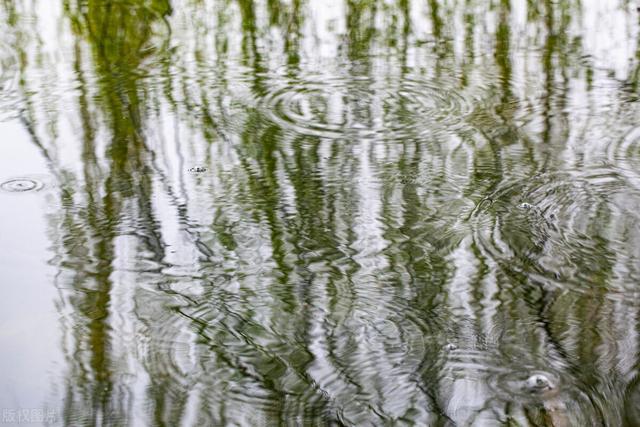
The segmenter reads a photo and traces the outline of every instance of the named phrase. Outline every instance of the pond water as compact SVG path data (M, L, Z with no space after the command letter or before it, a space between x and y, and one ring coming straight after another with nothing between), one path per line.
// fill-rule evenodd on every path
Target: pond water
M617 0L396 0L0 0L0 349L0 408L3 424L216 426L341 425L498 426L638 426L640 422L640 17L636 2Z

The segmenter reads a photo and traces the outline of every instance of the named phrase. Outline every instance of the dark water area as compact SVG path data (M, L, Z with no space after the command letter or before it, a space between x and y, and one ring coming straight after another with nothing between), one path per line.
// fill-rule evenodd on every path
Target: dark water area
M0 0L0 336L0 424L202 426L640 426L640 13L635 2L618 0L364 1L344 0Z

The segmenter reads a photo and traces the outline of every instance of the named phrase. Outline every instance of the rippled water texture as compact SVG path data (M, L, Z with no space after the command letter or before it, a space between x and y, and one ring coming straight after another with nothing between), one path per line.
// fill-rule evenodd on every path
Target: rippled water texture
M4 424L219 426L348 426L391 425L444 426L640 426L640 15L634 2L590 0L533 1L149 0L0 1L0 278L0 412Z

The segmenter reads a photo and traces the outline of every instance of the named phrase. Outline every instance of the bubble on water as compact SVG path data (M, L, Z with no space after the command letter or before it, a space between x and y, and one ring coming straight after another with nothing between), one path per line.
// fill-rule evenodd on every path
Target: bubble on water
M555 397L559 393L560 385L559 377L549 372L539 371L525 371L513 371L495 376L489 380L489 385L500 395L507 399L519 399L525 401L529 399L539 400L550 399Z
M447 343L445 346L445 349L449 351L454 351L458 349L458 348L455 344L451 343Z
M0 184L1 189L6 192L12 192L17 193L21 192L38 191L42 189L44 185L42 182L33 178L13 178Z
M202 173L207 172L208 169L204 167L192 167L188 169L188 172L195 173Z
M526 389L533 393L538 393L546 391L553 390L555 386L549 377L542 373L536 373L527 378L524 385Z

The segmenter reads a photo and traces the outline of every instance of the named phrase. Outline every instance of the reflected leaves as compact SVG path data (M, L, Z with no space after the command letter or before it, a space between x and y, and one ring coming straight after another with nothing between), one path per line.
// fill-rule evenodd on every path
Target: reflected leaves
M58 399L67 424L132 424L265 425L294 423L316 425L515 423L519 425L584 425L592 420L618 425L638 410L631 400L610 390L634 390L637 373L637 305L633 299L638 275L637 178L636 104L615 91L590 97L584 90L610 78L571 58L589 54L558 32L586 38L578 5L516 1L487 4L337 2L329 7L312 2L124 1L65 2L60 16L48 17L45 9L34 6L35 26L56 22L63 38L74 41L73 55L58 58L75 90L63 93L70 112L40 97L46 87L28 87L27 76L41 71L41 44L21 38L20 95L33 139L45 155L61 189L59 211L51 217L52 241L66 344L65 390ZM628 128L621 138L606 135L612 126ZM582 108L566 108L571 98ZM81 161L64 161L69 152Z

